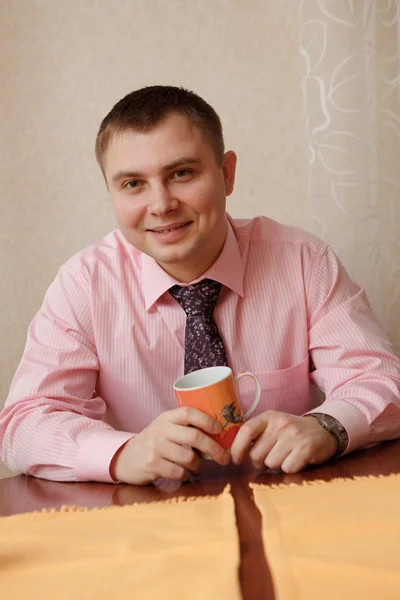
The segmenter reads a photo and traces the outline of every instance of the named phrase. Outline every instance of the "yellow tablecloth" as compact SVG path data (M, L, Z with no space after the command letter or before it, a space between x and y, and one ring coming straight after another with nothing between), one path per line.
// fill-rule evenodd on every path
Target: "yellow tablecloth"
M0 518L0 596L5 599L97 600L106 599L115 600L182 599L186 600L223 599L235 600L241 597L238 580L239 544L235 520L234 503L228 487L219 497L181 499L164 503L140 504L130 506L81 511L69 508L61 512L43 512Z
M277 600L400 600L400 474L385 477L371 477L334 480L330 482L311 482L300 485L265 486L252 484L255 501L262 515L262 532L266 556L272 572Z

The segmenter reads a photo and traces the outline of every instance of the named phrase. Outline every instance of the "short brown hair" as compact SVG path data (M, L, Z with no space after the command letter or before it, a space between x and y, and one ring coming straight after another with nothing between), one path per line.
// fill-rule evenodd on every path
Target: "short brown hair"
M218 164L222 165L224 153L224 142L221 121L215 110L205 101L193 92L180 87L156 85L139 89L128 94L117 103L103 120L97 135L95 148L97 160L103 172L104 157L112 137L125 131L131 129L146 133L169 114L175 112L187 117L205 135L213 149Z

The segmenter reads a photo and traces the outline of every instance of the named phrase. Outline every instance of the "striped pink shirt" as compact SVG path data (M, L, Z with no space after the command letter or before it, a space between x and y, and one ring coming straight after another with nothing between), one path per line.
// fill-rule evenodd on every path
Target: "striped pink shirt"
M63 266L46 294L43 305L30 326L24 354L11 386L10 394L0 418L1 457L12 470L54 480L83 480L112 481L108 467L118 448L162 412L177 407L172 386L175 379L183 374L185 313L167 291L176 282L153 259L137 250L116 230L97 243L74 256ZM204 275L224 284L215 311L215 320L225 344L228 361L234 372L249 370L257 374L262 385L262 398L256 412L272 409L300 415L314 409L309 382L326 391L326 401L317 409L336 418L345 426L350 438L348 451L373 442L400 436L400 361L393 353L387 338L372 315L363 291L351 281L332 250L314 236L263 217L247 220L232 220L228 215L228 232L223 250L216 262ZM252 382L245 379L240 382L240 395L245 410L253 399ZM310 357L315 368L310 375Z

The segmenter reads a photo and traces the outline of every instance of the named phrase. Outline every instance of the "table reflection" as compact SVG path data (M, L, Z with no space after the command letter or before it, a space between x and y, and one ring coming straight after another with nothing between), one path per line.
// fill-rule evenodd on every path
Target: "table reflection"
M125 484L58 482L50 481L33 477L16 476L0 481L0 515L8 515L53 508L58 509L63 505L74 506L84 506L90 508L110 506L120 506L143 502L161 501L178 496L184 497L214 495L220 494L227 483L233 483L244 476L249 477L251 473L255 479L256 473L250 464L235 466L222 467L210 461L204 461L201 477L194 479L190 482L183 483L162 479L157 480L154 485L142 486L134 486Z
M252 493L248 486L250 482L266 484L300 484L305 481L326 480L336 477L348 477L387 474L399 471L400 459L400 441L386 443L371 449L355 452L350 455L324 465L316 465L298 474L289 474L268 470L260 473L253 468L249 460L238 466L231 464L223 468L212 461L203 461L203 469L200 477L186 483L181 483L163 479L158 480L155 484L146 486L133 486L125 484L83 483L54 482L33 477L16 476L0 480L0 515L8 515L54 508L59 509L62 505L77 506L84 506L89 508L127 505L139 502L154 502L178 496L184 497L212 495L219 495L229 482L232 487L232 492L236 500L238 496L251 498Z

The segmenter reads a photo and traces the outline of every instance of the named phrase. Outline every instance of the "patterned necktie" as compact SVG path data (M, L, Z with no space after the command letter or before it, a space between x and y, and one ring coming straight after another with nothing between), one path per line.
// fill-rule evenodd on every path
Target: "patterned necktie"
M227 360L223 341L213 318L213 313L222 285L218 282L209 279L205 279L198 283L185 287L175 285L168 291L175 299L181 305L187 316L185 334L185 349L184 374L200 369L213 366L227 366Z

